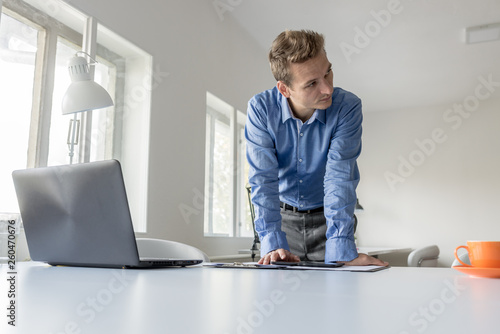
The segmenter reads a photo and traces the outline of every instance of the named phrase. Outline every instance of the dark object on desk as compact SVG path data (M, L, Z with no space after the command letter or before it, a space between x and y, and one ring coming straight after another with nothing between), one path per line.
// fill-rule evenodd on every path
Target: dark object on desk
M266 265L255 263L247 263L235 262L233 263L207 263L203 265L207 267L218 268L219 268L252 269L281 269L285 267L286 266L270 265Z
M160 259L160 258L140 260L128 204L120 163L115 160L88 163L21 170L13 171L13 178L30 253L32 259L55 265L98 267L121 267L138 268L194 265L203 262L202 259Z
M351 266L333 263L328 264L315 262L312 266L311 263L303 262L302 266L299 262L290 263L288 262L280 262L283 264L277 264L274 261L272 264L266 265L255 263L245 263L236 262L232 263L207 263L203 265L210 268L221 268L244 269L259 269L296 270L306 270L329 271L359 272L374 272L390 268L383 266L376 266L372 265L368 266Z
M334 262L329 263L319 262L308 261L294 262L290 262L275 261L271 262L271 265L281 265L290 266L311 267L332 268L336 268L341 267L345 264L344 263Z

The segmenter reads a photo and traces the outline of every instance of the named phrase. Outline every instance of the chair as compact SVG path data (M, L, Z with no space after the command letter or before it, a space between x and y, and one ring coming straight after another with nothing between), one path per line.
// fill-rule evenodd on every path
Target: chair
M459 256L460 260L465 263L470 265L471 263L469 258L468 253L464 253L460 255ZM456 259L455 259L452 264L452 268L454 266L462 266L462 264Z
M250 213L251 215L254 238L252 246L250 250L251 251L251 255L252 261L255 261L255 257L259 252L259 247L256 245L259 244L260 246L260 240L257 232L255 226L255 213L253 204L251 200L251 189L250 185L247 184L246 186L248 198Z
M438 245L432 245L417 249L411 252L408 257L408 267L436 267L437 265L439 255L440 251Z
M185 244L173 241L148 238L136 238L137 246L140 257L159 258L174 258L197 259L203 259L203 262L210 262L209 257L202 251L192 246Z

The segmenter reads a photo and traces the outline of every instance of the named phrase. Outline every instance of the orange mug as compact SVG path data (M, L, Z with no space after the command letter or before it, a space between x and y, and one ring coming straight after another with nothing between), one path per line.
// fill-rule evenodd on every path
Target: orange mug
M456 248L454 253L457 260L464 266L470 267L487 268L500 268L500 241L467 241L467 246L460 245ZM471 266L463 262L459 257L457 252L461 247L467 250L471 264Z

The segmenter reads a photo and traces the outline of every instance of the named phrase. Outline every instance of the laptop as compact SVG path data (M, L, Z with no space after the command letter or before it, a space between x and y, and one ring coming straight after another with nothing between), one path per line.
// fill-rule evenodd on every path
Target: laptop
M120 163L116 159L96 162L19 170L12 173L28 246L32 260L45 262L52 265L121 268L182 267L202 263L203 259L140 259L134 232Z

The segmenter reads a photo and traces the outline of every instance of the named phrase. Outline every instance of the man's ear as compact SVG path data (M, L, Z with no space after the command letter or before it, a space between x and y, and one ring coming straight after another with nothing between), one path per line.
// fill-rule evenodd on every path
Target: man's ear
M277 84L277 88L280 92L285 98L289 98L290 96L290 92L289 88L284 82L280 81L278 81Z

